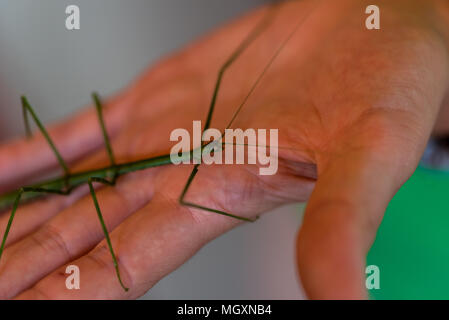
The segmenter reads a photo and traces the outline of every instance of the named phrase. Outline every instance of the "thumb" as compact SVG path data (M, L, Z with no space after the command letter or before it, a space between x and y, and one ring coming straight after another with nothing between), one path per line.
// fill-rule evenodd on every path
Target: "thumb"
M376 139L379 144L360 147L360 145L342 148L339 152L335 152L325 161L318 161L319 174L317 183L307 207L302 227L297 238L297 258L301 280L308 296L313 299L362 299L367 297L365 287L365 264L366 254L372 244L386 208L389 202L400 187L412 174L418 163L426 138L415 139L396 139L390 137L389 139Z

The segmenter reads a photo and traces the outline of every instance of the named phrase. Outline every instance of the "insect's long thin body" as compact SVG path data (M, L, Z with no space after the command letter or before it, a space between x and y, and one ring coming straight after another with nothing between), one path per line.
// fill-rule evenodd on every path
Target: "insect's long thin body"
M143 170L156 167L173 164L171 158L171 154L164 155L116 165L112 165L102 168L74 173L67 178L63 177L50 180L27 186L26 188L56 190L61 190L68 185L69 189L73 190L76 188L88 183L89 178L94 177L106 179L109 175L110 172L116 172L117 178L123 175L137 171ZM0 211L4 210L13 206L17 196L20 192L20 189L19 189L0 196ZM184 153L180 156L176 154L176 158L180 161L193 159L194 155L197 151L195 148L194 150ZM29 193L21 196L21 203L42 197L42 195L37 193ZM270 148L270 146L264 145L254 145L233 143L221 142L221 145L231 144L235 146ZM214 151L207 148L208 144L206 144L200 148L202 153L203 154ZM278 149L296 150L292 148L285 148L277 146Z
M67 178L64 177L51 180L28 186L30 188L40 188L56 190L61 190L65 187L67 182L69 188L73 190L75 188L88 183L89 178L93 177L100 178L107 178L110 172L116 170L117 177L133 172L150 168L155 167L172 164L171 154L165 155L117 165L113 165L106 167L72 174ZM20 191L20 189L6 194L0 197L0 210L11 207ZM43 196L38 194L29 193L22 196L21 201L23 202ZM191 151L183 153L179 158L182 160L192 159L194 150Z

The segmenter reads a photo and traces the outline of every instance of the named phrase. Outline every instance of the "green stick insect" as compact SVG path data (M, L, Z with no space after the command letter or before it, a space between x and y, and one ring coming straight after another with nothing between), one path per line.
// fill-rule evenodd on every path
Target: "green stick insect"
M118 164L115 159L110 143L103 117L101 100L98 95L96 93L92 95L104 140L105 147L110 161L110 166L95 170L86 171L74 174L70 172L69 168L27 99L23 95L21 99L27 137L31 137L29 114L34 121L55 155L64 173L62 177L56 179L22 187L16 190L0 196L0 210L11 208L11 213L3 237L0 248L0 260L4 251L6 242L19 204L36 199L46 194L53 194L65 196L70 194L75 189L87 183L112 258L119 283L125 291L129 290L123 283L117 261L96 195L93 183L99 183L105 185L114 186L119 177L132 172L160 166L172 164L171 154L141 160L133 162ZM225 62L219 71L203 131L209 129L223 78L227 70L240 56L263 32L269 26L274 13L270 9L268 14L249 34ZM185 200L188 191L197 174L200 164L196 164L193 169L179 198L179 203L184 206L192 207L247 222L253 222L253 220L226 212L198 205ZM289 35L277 49L234 114L227 127L230 128L237 116L252 94L265 74L282 50L300 27L303 21L300 21ZM197 149L182 154L181 159L190 159L199 152L206 153L217 152L217 148L210 148L209 143L205 143ZM218 143L222 146L225 143Z

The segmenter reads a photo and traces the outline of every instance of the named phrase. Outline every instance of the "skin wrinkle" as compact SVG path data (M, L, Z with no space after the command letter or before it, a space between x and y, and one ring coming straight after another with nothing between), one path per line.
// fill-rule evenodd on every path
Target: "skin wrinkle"
M177 199L172 197L174 196L169 196L165 193L161 192L157 192L157 195L163 199L164 199L166 203L171 204L169 205L173 208L178 208L179 204L177 200L174 199ZM194 214L194 211L201 211L191 207L185 206L181 208L185 209L194 222L194 223L198 223L202 222L198 215Z
M70 255L63 259L65 263L82 255L81 249L74 249L77 251L69 250L68 248L70 243L59 235L60 233L53 232L53 230L58 230L57 226L50 223L45 225L36 233L32 234L31 239L34 240L37 245L42 247L45 251L50 250L54 254L55 250L53 250L55 243L60 249L64 249L61 244L65 244L66 253ZM133 211L144 206L148 201L142 204L142 200L138 201L139 197L143 199L147 198L146 193L141 194L137 193L121 192L121 188L126 185L126 182L131 183L135 183L133 178L136 175L131 175L126 177L119 183L117 188L103 188L103 192L107 191L109 194L114 195L115 201L120 204L123 204L123 209L120 211L129 211L127 203L134 205ZM92 234L90 243L93 247L97 241L101 240L103 232L97 230ZM91 199L87 198L84 200L91 202ZM139 207L135 207L139 202L140 202ZM108 224L109 219L106 219L106 223ZM90 230L87 226L85 230ZM101 198L101 193L99 193L99 197ZM85 247L82 251L86 251ZM88 244L86 248L90 246ZM58 249L59 251L63 251Z
M248 172L253 176L254 180L258 182L258 187L253 189L261 190L262 194L260 197L266 198L267 197L271 198L273 202L284 203L282 202L304 201L308 198L304 198L299 194L292 194L288 191L284 190L285 186L277 184L273 182L270 183L269 179L258 179L258 174L253 170L249 168ZM290 176L285 173L293 173L295 177L302 185L307 184L314 184L316 178L305 175L297 172L289 166L283 165L289 160L285 160L280 156L278 175L286 175L287 179ZM309 196L312 191L313 190L309 189Z
M109 249L104 239L94 250L86 256L96 263L103 269L107 270L111 277L116 277L116 272L114 266L110 262L111 259ZM128 267L126 263L123 259L120 252L120 242L118 239L113 245L119 270L123 280L129 288L132 288L135 282L134 278Z
M88 191L87 188L80 188L80 189L72 193L71 196L66 197L56 196L52 196L26 204L18 211L21 216L25 214L29 215L29 213L33 211L33 208L37 207L48 206L48 209L45 210L47 214L44 219L40 219L44 223L51 219L55 214L62 211L63 209L79 200L82 196L86 195ZM7 245L10 246L22 240L24 232L22 230L18 235L16 232L17 229L13 229L11 234L7 241ZM9 217L10 211L6 211L0 215L1 222L0 226L0 230L4 230L6 224ZM35 224L34 225L25 229L30 232L34 232L38 230L39 226ZM49 205L57 205L56 207L52 207ZM16 221L16 227L19 221Z
M246 202L252 198L256 193L263 196L264 192L258 187L253 187L257 182L257 180L250 176L244 175L243 188L244 192L240 194L237 198L240 196L241 201ZM236 199L234 188L230 187L225 187L223 193L224 201L224 205L220 209L224 211L228 208L234 208L232 211L241 213L239 209L235 208L236 206L231 204L235 202L235 197ZM227 179L225 184L230 184ZM250 208L248 211L252 211ZM244 171L248 172L247 170Z
M45 251L49 251L54 252L54 251L59 252L65 257L64 260L68 261L75 256L71 251L66 241L57 227L50 224L46 224L37 232L32 234L30 239L36 243L40 247Z

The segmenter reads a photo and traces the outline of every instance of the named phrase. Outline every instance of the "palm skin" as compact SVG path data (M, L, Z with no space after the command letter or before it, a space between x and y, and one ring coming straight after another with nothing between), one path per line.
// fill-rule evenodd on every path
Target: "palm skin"
M308 200L305 218L298 236L298 264L302 282L310 298L365 298L364 271L365 255L371 244L388 202L415 169L440 112L444 113L449 71L445 29L439 24L446 9L442 1L396 1L395 6L379 0L382 13L382 30L369 32L363 26L365 2L350 0L332 1L285 2L278 10L271 27L251 46L226 74L212 123L213 127L223 129L280 43L302 18L303 24L276 60L236 119L233 128L279 128L279 173L273 176L258 176L255 165L203 165L187 197L188 201L252 218L283 203ZM117 186L98 189L98 198L109 229L124 281L131 291L125 293L119 285L92 201L83 189L66 198L54 197L21 207L14 224L7 248L0 264L0 297L8 298L138 298L163 277L181 265L206 243L240 223L236 220L179 205L178 199L192 169L189 164L145 170L119 179ZM177 128L191 129L193 120L204 120L218 69L239 42L270 9L264 8L225 27L152 68L121 94L108 102L105 112L108 127L118 162L125 162L170 152L170 132ZM101 135L92 110L86 112L50 130L64 157L74 163L73 171L108 165L106 153L102 149ZM41 172L55 167L56 163L42 138L38 135L30 141L16 141L0 147L0 187L5 190ZM81 290L66 290L64 268L69 264L79 265L83 277ZM7 214L0 216L0 231L5 227ZM11 173L13 168L24 168L19 175ZM439 123L440 132L446 127Z

